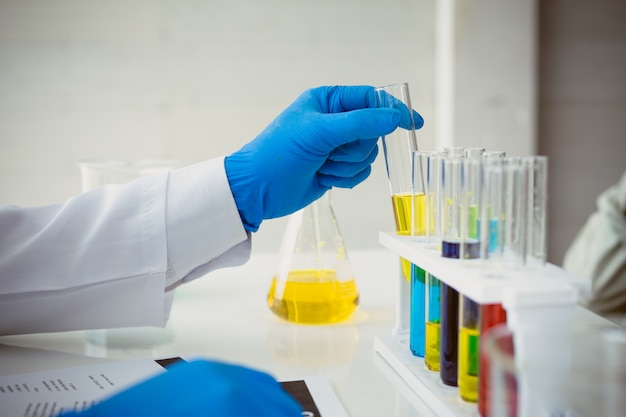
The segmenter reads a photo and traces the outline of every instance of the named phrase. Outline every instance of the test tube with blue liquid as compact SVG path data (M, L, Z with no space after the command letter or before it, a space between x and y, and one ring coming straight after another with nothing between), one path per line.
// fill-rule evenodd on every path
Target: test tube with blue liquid
M430 234L429 209L430 205L428 187L428 168L429 156L433 152L414 151L413 156L412 172L413 196L424 196L422 198L413 197L412 222L412 240L424 242ZM409 347L414 356L424 357L425 351L425 293L427 272L415 264L411 264L410 328L409 333Z

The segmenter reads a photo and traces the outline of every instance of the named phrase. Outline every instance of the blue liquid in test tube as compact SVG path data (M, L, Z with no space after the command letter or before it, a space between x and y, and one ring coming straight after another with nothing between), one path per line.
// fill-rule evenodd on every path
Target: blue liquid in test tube
M425 278L426 272L415 264L411 264L411 287L410 310L410 330L409 339L410 349L414 356L424 357L425 351Z

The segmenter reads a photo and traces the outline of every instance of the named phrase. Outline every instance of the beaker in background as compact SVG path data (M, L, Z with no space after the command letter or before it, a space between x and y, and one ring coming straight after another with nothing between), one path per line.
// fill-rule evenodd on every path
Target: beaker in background
M79 160L78 164L81 174L81 189L83 193L107 184L123 184L135 179L137 175L133 165L129 162L124 160L100 159Z
M86 341L85 352L88 356L126 359L127 358L144 357L148 355L154 357L175 354L173 350L173 344L175 337L173 330L167 327L163 328L159 327L146 326L123 328L86 330L85 335ZM176 161L170 160L146 160L133 163L124 160L102 159L86 159L78 162L81 175L81 186L82 192L87 192L104 185L123 184L142 176L174 169L177 165ZM173 292L165 295L172 302Z
M330 324L348 320L359 305L359 294L351 263L331 205L331 190L306 207L290 215L288 220L279 255L278 271L272 280L267 299L268 305L272 312L281 318L291 322L303 324Z

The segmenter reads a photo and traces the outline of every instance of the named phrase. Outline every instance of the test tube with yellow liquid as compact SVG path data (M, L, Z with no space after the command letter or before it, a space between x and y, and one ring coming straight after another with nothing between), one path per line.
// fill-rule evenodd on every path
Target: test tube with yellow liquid
M417 142L415 132L415 121L407 83L400 83L375 88L377 107L392 108L399 110L401 114L399 127L388 135L383 136L382 141L390 190L396 233L408 236L424 233L423 224L423 213L425 202L425 197L423 191L416 193L413 186L413 154L417 149ZM398 322L394 334L405 334L409 332L411 279L412 275L423 276L423 270L404 258L400 258L400 268L404 281L400 285L400 289Z
M279 317L291 322L303 324L331 324L348 320L359 305L359 293L352 267L330 200L331 191L327 191L322 197L303 209L290 215L279 255L279 262L276 275L272 279L267 298L269 309Z
M443 233L443 160L445 153L441 152L432 152L427 155L425 163L426 179L426 234L425 247L440 252ZM441 313L440 307L441 291L441 281L427 271L425 285L425 349L424 362L428 369L438 373L440 369L440 335Z

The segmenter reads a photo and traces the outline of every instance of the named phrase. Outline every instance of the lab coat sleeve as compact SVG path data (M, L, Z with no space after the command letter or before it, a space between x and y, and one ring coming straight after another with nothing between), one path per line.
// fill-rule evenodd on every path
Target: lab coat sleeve
M587 220L566 252L562 267L572 273L590 280L592 289L590 297L582 302L599 314L612 316L626 314L626 171L619 182L599 195L597 201L597 209Z
M223 164L223 157L174 171L140 178L128 184L105 186L69 199L66 203L32 208L0 207L0 334L10 334L148 325L164 325L168 314L168 297L165 291L218 267L246 262L249 252L249 236L244 230L228 185Z

